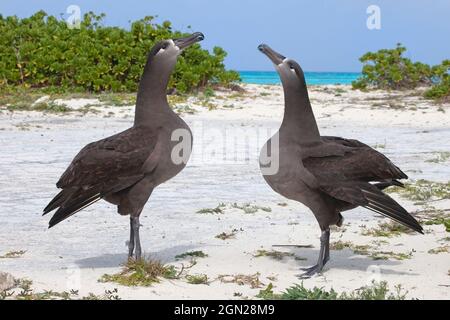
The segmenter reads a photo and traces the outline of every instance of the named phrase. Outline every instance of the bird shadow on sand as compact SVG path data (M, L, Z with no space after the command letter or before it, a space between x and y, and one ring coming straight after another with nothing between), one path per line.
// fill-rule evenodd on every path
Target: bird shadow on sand
M104 254L97 256L81 259L74 262L81 268L108 268L119 267L125 264L128 259L128 255L125 253L118 253L114 254ZM158 260L164 263L168 263L176 261L175 256L184 253L188 251L195 250L196 246L190 245L184 245L164 249L160 251L156 251L150 252L144 251L143 257Z
M372 272L372 267L378 267L382 273L398 275L419 275L411 272L394 270L388 267L403 264L403 261L397 260L375 260L367 256L361 255L357 255L350 249L338 250L340 251L332 250L330 253L330 261L325 265L324 270L331 269L353 270L355 271ZM300 261L295 261L299 268L310 267L316 263L320 251L316 249L292 249L289 251L299 257L305 258L308 260Z

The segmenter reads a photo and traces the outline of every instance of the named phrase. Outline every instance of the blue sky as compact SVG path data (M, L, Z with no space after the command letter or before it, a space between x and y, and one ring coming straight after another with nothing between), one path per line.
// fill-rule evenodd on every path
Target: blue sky
M0 0L0 13L5 16L12 15L26 17L41 9L50 14L60 16L70 4L78 5L83 13L90 11L106 13L105 24L129 27L129 20L135 20L147 15L159 15L158 21L171 20L175 28L186 32L189 24L193 31L202 31L206 37L203 46L209 49L216 45L222 46L229 54L226 61L227 67L239 70L272 70L272 65L256 48L262 41L287 56L295 59L308 71L360 71L361 66L358 59L365 52L382 48L393 47L399 41L408 48L407 56L415 60L435 64L450 57L450 0L269 0L142 0L111 1L103 0ZM366 10L369 5L378 5L381 11L381 30L369 30L366 25L367 16Z

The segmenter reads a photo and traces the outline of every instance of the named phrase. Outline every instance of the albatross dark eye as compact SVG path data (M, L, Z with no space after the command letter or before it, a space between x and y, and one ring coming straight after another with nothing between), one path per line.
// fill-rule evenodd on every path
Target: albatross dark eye
M290 69L295 69L293 64L291 62L289 65Z
M168 43L164 43L162 46L162 49L166 49L168 47Z

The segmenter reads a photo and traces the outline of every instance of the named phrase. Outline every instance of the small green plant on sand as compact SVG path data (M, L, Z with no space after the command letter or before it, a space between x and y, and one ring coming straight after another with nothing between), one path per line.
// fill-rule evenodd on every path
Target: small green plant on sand
M244 211L244 213L251 214L251 213L255 213L259 210L266 212L270 212L273 210L269 207L266 207L257 205L253 205L249 203L245 203L241 205L237 204L238 203L234 203L230 206L233 208L239 209Z
M273 292L273 286L271 282L266 289L260 290L259 294L256 296L257 298L274 300L272 299L285 300L405 300L407 292L404 292L401 286L399 285L395 287L395 292L390 292L386 281L374 282L369 286L365 286L348 293L348 292L337 293L332 287L330 290L325 290L324 288L314 287L311 289L305 287L303 283L292 286L281 293L277 294Z
M412 234L415 232L414 231L407 227L395 222L391 221L387 222L385 222L379 223L377 227L375 228L367 229L363 229L362 233L364 236L385 237L389 237L398 236L402 234Z
M238 231L237 229L234 229L230 232L223 232L215 236L215 238L217 238L223 240L231 239L235 237Z
M354 254L362 255L367 256L375 260L385 260L390 259L401 260L410 259L412 256L412 252L406 253L400 253L389 251L375 251L372 246L368 245L356 245L351 242L347 241L343 241L339 240L340 241L330 243L330 250L339 250L348 249L352 250Z
M411 259L413 252L413 251L408 252L410 253L401 253L389 251L377 251L369 253L369 257L375 260L386 260L390 259L401 260Z
M450 182L438 182L421 179L411 183L406 183L404 188L398 187L392 187L386 190L386 192L391 193L397 193L403 198L413 201L424 202L424 201L435 200L450 199Z
M264 285L260 280L260 273L255 273L257 274L249 275L240 274L232 275L219 275L218 278L222 283L234 283L241 286L243 285L247 285L251 287L253 289L262 287Z
M188 257L193 258L203 258L208 257L208 254L206 254L202 251L189 251L175 256L176 259L183 259Z
M450 232L450 214L442 210L436 209L434 213L428 215L422 218L421 217L421 222L426 225L443 225L446 231L446 232Z
M8 111L38 111L52 113L64 113L72 111L74 111L66 106L66 105L58 103L58 104L51 101L49 102L43 102L35 104L24 104L26 103L11 104L6 107Z
M138 260L130 259L119 273L113 274L104 274L99 280L99 282L114 282L126 286L150 286L155 283L159 282L161 278L174 279L177 277L177 272L174 266L170 265L165 265L160 262L161 261L145 258Z
M105 290L104 294L100 295L95 295L97 294L90 293L86 296L82 297L81 300L121 300L121 299L118 294L118 290L119 289L115 288L112 290Z
M450 251L450 246L446 245L445 246L441 246L436 248L431 249L427 252L430 254L449 253Z
M198 274L196 275L186 275L186 279L189 284L208 284L208 276L205 274Z
M258 257L268 257L272 258L276 260L282 260L286 257L290 257L294 256L294 253L289 252L285 252L274 250L266 251L268 250L259 249L253 256L257 258Z
M219 205L214 208L204 208L197 211L197 213L204 214L223 214L226 206L224 203L219 203Z
M444 152L434 152L432 153L436 156L434 158L426 160L425 162L434 163L439 163L446 162L450 160L450 152L446 152L448 151Z
M24 255L27 252L24 250L18 250L14 251L10 251L6 253L5 254L0 256L0 258L18 258Z
M44 290L41 292L36 292L32 287L33 281L26 279L16 279L14 288L0 292L0 300L12 299L21 300L74 300L78 299L87 300L120 300L117 288L110 290L105 290L105 293L101 295L97 295L90 293L86 296L80 297L78 290L74 290L64 291L60 292L52 290Z
M217 206L213 208L204 208L197 211L197 213L204 214L223 214L227 208L236 209L242 210L244 213L249 214L255 213L259 211L260 210L264 212L271 212L272 210L270 207L262 206L255 204L247 203L239 204L235 202L230 204L220 203Z

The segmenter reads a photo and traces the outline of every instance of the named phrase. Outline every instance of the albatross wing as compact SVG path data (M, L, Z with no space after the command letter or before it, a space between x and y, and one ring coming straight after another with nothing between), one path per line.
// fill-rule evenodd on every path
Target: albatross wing
M303 166L314 176L321 191L341 202L343 208L362 206L392 219L418 232L423 233L421 226L410 214L393 199L380 190L391 185L403 185L395 179L403 179L408 177L385 156L368 146L356 140L350 140L333 137L322 137L326 141L341 144L351 148L341 156L332 156L310 157L303 159Z
M58 181L56 186L63 190L53 198L44 210L44 215L53 210L59 208L50 221L49 228L60 222L105 196L128 188L142 179L146 173L142 171L142 166L154 151L157 140L157 134L148 127L133 127L120 133L87 145L80 151Z

